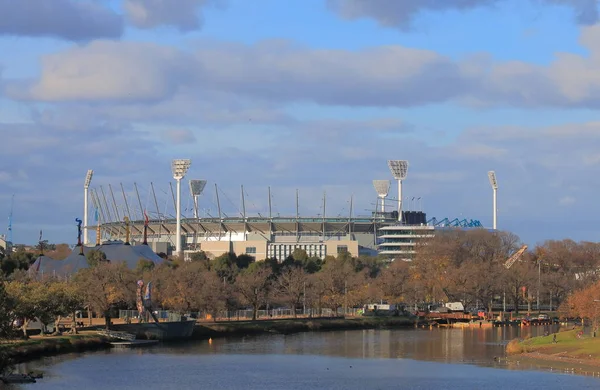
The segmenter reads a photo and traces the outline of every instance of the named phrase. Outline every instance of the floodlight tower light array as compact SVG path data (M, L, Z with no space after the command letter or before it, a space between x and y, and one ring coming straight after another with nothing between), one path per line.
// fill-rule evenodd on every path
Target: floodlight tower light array
M177 196L176 203L176 252L177 256L182 256L181 239L181 179L183 179L189 168L191 164L191 160L187 159L174 159L171 165L173 176L176 181L177 186L176 187Z
M172 165L171 165L173 176L175 180L179 180L183 179L183 178L187 172L191 164L191 160L187 159L176 159L172 161Z
M404 160L388 160L388 166L393 176L398 182L398 221L402 221L402 181L407 178L408 166L408 161Z
M84 184L84 198L83 231L83 241L84 245L88 245L88 228L87 230L88 224L88 192L91 182L93 175L93 170L89 169L87 172Z
M390 186L390 181L388 180L373 180L373 185L377 193L379 198L381 198L381 212L384 213L385 211L385 199L387 196L389 192Z
M202 193L204 189L207 182L206 180L190 180L189 183L190 188L190 192L193 198L194 204L194 218L198 218L198 198Z
M493 191L493 229L496 230L497 228L497 196L498 184L496 176L495 171L489 171L488 174L489 181Z

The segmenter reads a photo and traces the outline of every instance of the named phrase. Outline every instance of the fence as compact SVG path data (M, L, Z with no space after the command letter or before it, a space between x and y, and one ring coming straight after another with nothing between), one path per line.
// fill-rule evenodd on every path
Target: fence
M296 317L306 318L307 317L324 317L349 316L356 316L362 314L362 308L347 308L345 312L341 307L337 312L327 308L320 309L320 313L317 309L296 310ZM253 315L253 309L244 309L246 310L223 311L218 313L217 320L228 321L251 320ZM261 310L257 310L257 318L262 319L270 319L293 318L294 314L292 309L276 308L275 309ZM182 317L181 313L163 310L158 310L153 312L159 320L166 321L180 321ZM137 310L119 310L119 318L126 320L137 320L139 315ZM203 320L213 320L212 315L204 312L194 312L190 313L185 313L184 316L189 318Z

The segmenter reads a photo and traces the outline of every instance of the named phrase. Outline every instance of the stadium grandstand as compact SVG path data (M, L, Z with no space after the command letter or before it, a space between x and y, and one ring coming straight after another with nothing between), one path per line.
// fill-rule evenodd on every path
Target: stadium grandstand
M215 185L218 215L212 216L207 213L202 214L198 208L198 197L206 183L194 183L190 181L190 196L185 213L194 215L181 215L181 246L184 258L188 259L193 252L204 251L210 259L228 252L250 255L257 260L273 258L283 261L297 248L305 250L309 256L324 258L329 255L336 256L345 251L353 256L370 255L380 255L407 260L411 259L415 252L415 246L419 241L433 236L436 230L456 228L462 229L481 228L481 223L471 220L427 219L424 211L402 211L402 218L398 219L399 211L385 212L384 199L380 211L373 210L369 216L353 216L351 205L348 216L327 217L323 215L301 216L298 210L298 197L296 197L296 213L292 216L273 215L270 200L267 216L246 214L243 188L241 213L238 217L227 216L221 210L218 189ZM107 192L103 187L92 188L90 193L95 222L86 227L90 233L95 232L97 236L96 245L115 240L130 241L132 245L139 245L145 242L157 253L173 254L177 245L177 222L175 216L160 211L152 183L149 198L153 200L154 213L143 208L138 189L135 183L128 195L121 184L122 203L118 203L110 185ZM176 206L173 193L173 211ZM170 199L160 204L172 203ZM396 204L397 200L389 199Z

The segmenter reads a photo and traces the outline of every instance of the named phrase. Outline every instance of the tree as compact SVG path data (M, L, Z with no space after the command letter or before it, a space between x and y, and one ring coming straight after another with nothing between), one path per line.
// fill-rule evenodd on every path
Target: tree
M106 328L110 329L111 309L119 304L132 305L135 301L136 282L133 273L127 269L125 263L111 263L101 262L95 266L79 270L74 279L75 282L83 294L84 302L95 311L104 315Z
M340 258L335 258L331 256L327 256L325 263L321 270L317 275L325 288L324 295L322 301L326 306L330 308L335 312L343 306L356 305L362 302L368 289L365 272L356 273L353 266L349 260L344 256Z
M296 309L303 297L308 275L301 267L287 267L282 270L275 283L275 287L280 296L286 303L293 313L294 318L297 318Z
M229 285L225 283L215 272L208 271L204 271L201 276L199 292L200 292L199 303L199 309L203 310L208 313L210 313L214 321L216 321L219 312L226 310L227 304L231 297Z
M253 311L252 320L256 320L258 311L261 305L265 304L269 293L270 283L270 279L272 272L270 268L258 266L257 262L252 265L257 265L244 270L237 276L235 283L235 288L244 303L252 306Z
M236 265L239 269L243 269L248 268L251 264L255 262L255 258L251 256L246 254L242 254L242 255L237 256L235 262Z
M200 251L192 253L190 256L190 261L194 262L203 261L209 261L209 259L205 252L201 250Z
M4 281L0 281L0 339L6 339L12 337L14 316L15 302L13 298L6 290Z
M99 250L94 249L89 251L88 252L85 256L87 260L87 262L90 267L94 267L102 263L106 263L107 262L107 258L105 253Z
M227 252L213 259L212 268L220 278L225 278L230 281L234 279L235 274L237 273L238 269L236 262L236 254Z
M62 260L69 256L71 252L69 245L65 243L60 243L62 244L58 244L54 245L54 248L50 247L50 248L45 247L45 251L46 255L56 260Z
M205 268L203 264L199 262L189 262L184 264L173 270L169 278L164 281L164 285L166 293L162 295L162 301L164 305L180 313L193 311L199 309L201 305L200 300L200 291L203 275Z
M383 269L377 279L373 281L376 287L375 293L378 295L380 300L384 300L390 302L400 302L404 300L404 296L411 276L409 264L404 261L395 261L388 266L389 267Z
M5 284L7 293L12 301L14 302L14 317L21 321L21 328L24 338L28 338L27 331L29 323L36 318L38 311L37 301L35 294L34 283L19 281L10 281Z
M152 261L148 259L143 258L139 258L137 263L136 266L135 273L140 276L144 274L146 272L151 271L155 268L155 263Z
M48 288L50 297L53 301L52 307L54 308L53 315L56 319L55 326L55 332L58 332L58 325L61 317L71 316L71 333L77 333L76 324L76 311L84 306L84 301L81 293L78 287L75 283L68 283L60 281L54 281Z

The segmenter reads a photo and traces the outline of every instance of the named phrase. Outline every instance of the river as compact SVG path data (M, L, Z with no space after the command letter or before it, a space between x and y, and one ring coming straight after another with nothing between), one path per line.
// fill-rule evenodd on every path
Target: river
M270 335L168 344L136 349L121 349L53 357L21 365L20 371L41 370L45 376L35 384L17 386L23 389L75 389L79 390L114 389L278 389L338 389L342 390L375 389L518 389L600 389L600 378L568 374L564 369L535 366L530 363L503 360L505 343L514 337L524 337L544 331L542 327L522 328L444 329L362 330L302 333L290 335Z

